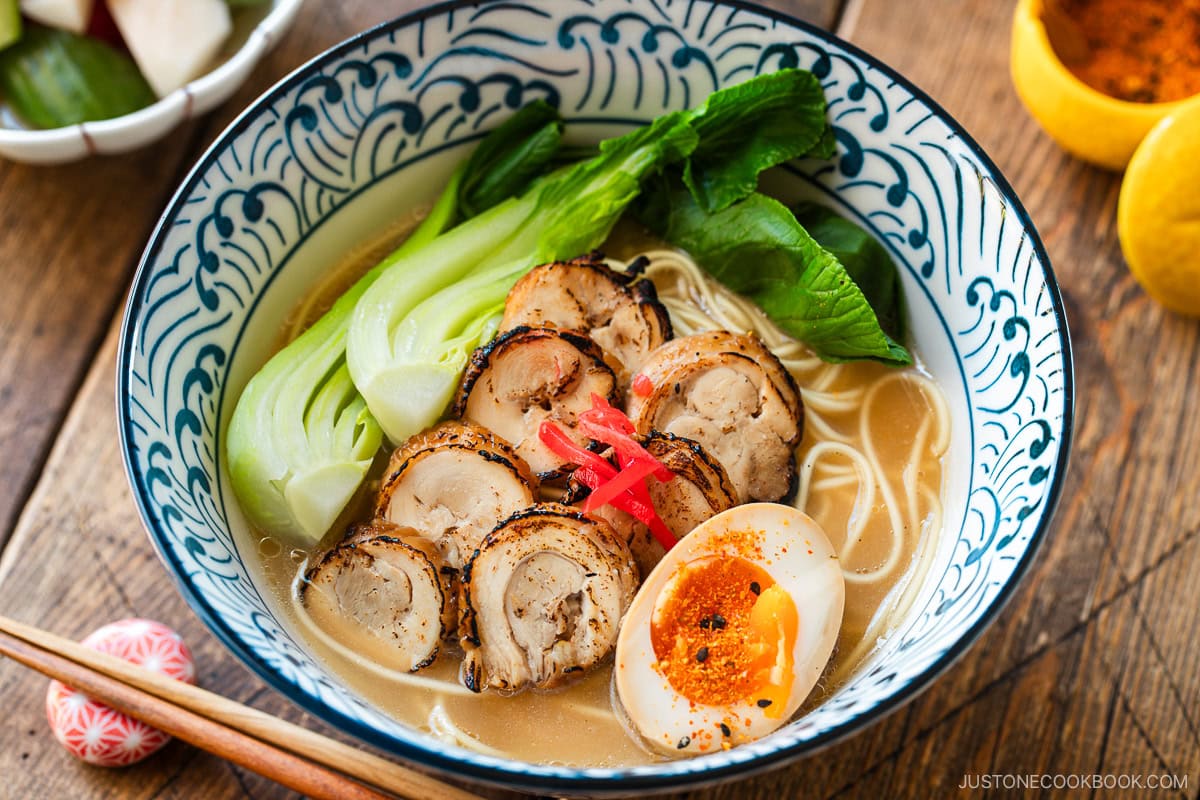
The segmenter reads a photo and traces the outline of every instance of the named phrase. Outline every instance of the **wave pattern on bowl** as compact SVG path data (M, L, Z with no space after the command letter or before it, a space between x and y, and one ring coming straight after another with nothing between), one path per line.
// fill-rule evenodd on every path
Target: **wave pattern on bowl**
M850 731L911 696L967 647L1013 589L1047 525L1064 469L1072 403L1069 354L1062 308L1040 242L1007 185L974 144L926 98L865 55L816 31L750 8L664 0L633 6L623 0L571 0L550 6L520 3L436 8L377 29L332 51L277 87L233 125L200 163L163 219L135 282L122 338L118 393L125 455L138 502L154 543L191 603L215 632L261 675L313 713L382 747L442 769L532 787L599 788L618 777L626 790L722 777L807 750ZM341 688L280 622L242 564L230 527L244 524L221 474L217 438L240 389L227 381L247 324L262 294L311 234L367 189L417 162L475 138L520 105L540 97L559 107L568 120L630 124L694 104L715 88L792 65L811 69L824 84L840 151L834 161L790 166L792 176L875 232L902 267L919 337L942 337L945 356L930 360L961 421L949 463L944 538L915 608L856 677L819 708L766 740L697 759L621 769L579 769L496 759L418 737Z

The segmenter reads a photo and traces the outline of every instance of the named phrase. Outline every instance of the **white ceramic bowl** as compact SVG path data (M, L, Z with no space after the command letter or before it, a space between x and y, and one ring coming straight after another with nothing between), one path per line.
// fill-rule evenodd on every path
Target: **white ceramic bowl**
M122 447L139 510L166 565L197 614L257 674L314 715L385 750L449 774L547 793L644 793L734 778L797 758L878 719L914 696L968 648L1013 593L1046 531L1063 482L1071 434L1072 367L1063 306L1045 252L1027 215L999 171L954 120L918 89L874 58L820 30L746 3L669 0L557 0L553 3L499 2L438 5L353 38L304 66L257 101L221 136L186 179L153 236L131 292L120 348L118 395ZM481 755L393 721L349 690L307 650L304 640L277 611L247 557L255 546L232 494L224 462L223 434L242 386L269 355L283 318L343 254L406 211L431 200L482 133L530 100L544 98L563 112L571 136L595 140L699 101L715 88L789 65L811 69L824 85L839 149L834 160L789 165L771 177L778 193L827 203L873 232L898 263L908 301L914 345L946 393L952 417L951 445L945 462L944 525L914 606L851 679L816 709L758 742L697 758L628 768L578 768Z
M235 16L234 30L218 57L218 64L207 73L141 110L111 119L46 130L12 127L0 123L0 156L16 161L37 164L65 163L91 155L123 153L146 145L162 137L184 121L206 112L227 99L243 84L257 63L290 26L304 0L275 0L269 7L241 9Z

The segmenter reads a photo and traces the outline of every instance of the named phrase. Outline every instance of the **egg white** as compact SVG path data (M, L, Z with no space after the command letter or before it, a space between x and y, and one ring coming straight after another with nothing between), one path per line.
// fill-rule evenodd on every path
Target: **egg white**
M815 685L831 655L843 617L845 587L841 568L828 537L810 517L791 506L772 503L755 503L735 507L702 523L673 547L645 580L623 621L616 650L615 683L619 700L634 729L654 748L675 755L720 751L723 742L735 745L760 738L788 722ZM750 698L728 706L695 704L677 692L655 665L657 660L651 641L651 620L661 593L682 566L704 557L739 555L763 568L793 600L800 620L793 650L795 670L791 691L782 714L773 719ZM762 557L752 557L721 542L729 533L756 532ZM712 737L692 735L697 731L711 731Z

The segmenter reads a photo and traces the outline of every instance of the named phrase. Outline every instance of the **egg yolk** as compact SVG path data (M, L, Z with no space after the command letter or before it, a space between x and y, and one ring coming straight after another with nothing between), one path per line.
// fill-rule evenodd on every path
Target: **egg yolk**
M665 589L655 609L650 632L658 669L678 693L697 704L726 706L745 701L755 703L768 718L780 718L785 711L794 676L793 650L799 623L797 610L791 596L760 566L742 557L710 557L684 564Z

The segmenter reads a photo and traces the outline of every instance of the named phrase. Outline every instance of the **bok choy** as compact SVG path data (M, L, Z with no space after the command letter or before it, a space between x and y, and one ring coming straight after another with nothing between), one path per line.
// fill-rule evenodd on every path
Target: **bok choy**
M858 227L824 209L806 205L792 212L776 200L756 192L761 172L797 157L829 158L833 153L834 139L824 117L825 105L822 87L811 73L786 69L711 95L707 104L711 112L696 124L701 143L681 169L673 168L645 187L632 212L652 232L688 252L708 273L730 289L751 298L784 332L809 345L821 357L832 362L871 358L897 367L913 363L904 345L904 303L898 272L884 248ZM720 112L729 105L756 119L752 126L736 115Z
M527 191L462 224L397 262L357 303L347 340L348 364L356 385L389 439L400 442L435 422L448 405L471 351L493 332L507 292L519 277L535 265L585 252L601 244L648 174L687 156L698 141L685 112L675 112L620 138L605 142L596 158L561 169L534 184Z
M664 239L688 252L716 281L754 301L785 333L807 344L823 359L833 361L872 359L894 366L908 366L913 360L907 349L881 326L880 319L886 320L898 337L903 335L903 298L895 266L880 245L855 226L821 209L804 211L819 232L857 267L853 277L837 255L824 247L800 223L792 211L776 200L756 192L717 212L707 213L677 175L660 181L646 193L638 217ZM875 296L869 299L860 286L871 290Z
M253 377L237 402L225 443L233 489L251 522L263 530L300 541L315 541L327 531L358 489L382 442L382 431L352 382L345 358L345 343L351 313L363 294L389 267L424 247L461 218L491 206L520 191L552 162L558 149L563 126L555 110L541 102L527 106L484 139L471 158L453 177L426 219L399 248L352 286L322 318L281 350Z
M355 383L389 439L400 442L437 421L449 403L472 351L493 335L509 288L528 270L538 264L573 257L599 246L650 176L678 163L708 207L723 208L754 191L761 170L798 155L827 150L830 141L821 86L809 72L785 70L715 92L695 110L665 114L644 128L601 143L597 156L562 168L531 186L525 193L453 229L401 261L365 293L357 305L347 341L349 368Z

